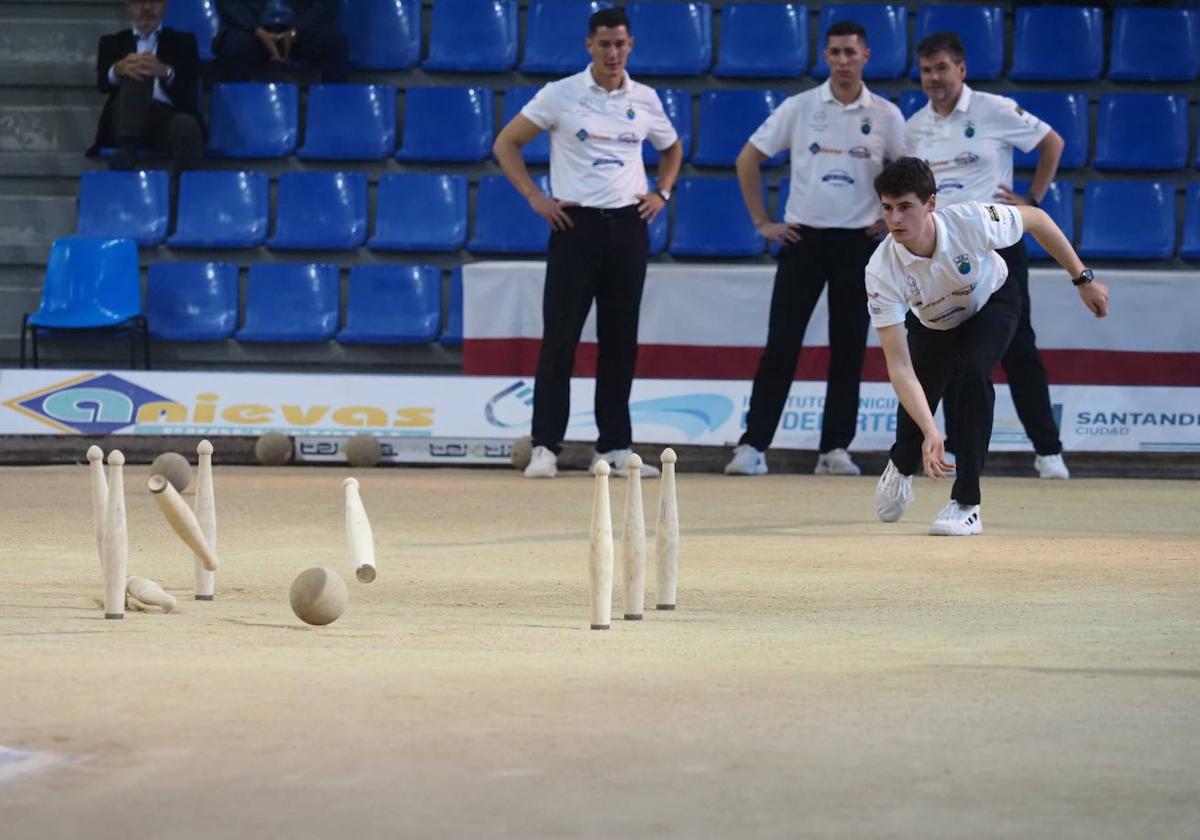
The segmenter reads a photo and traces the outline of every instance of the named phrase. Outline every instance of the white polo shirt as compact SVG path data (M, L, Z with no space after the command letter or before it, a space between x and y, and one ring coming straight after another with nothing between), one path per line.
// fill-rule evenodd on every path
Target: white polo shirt
M648 184L642 158L642 143L647 138L659 151L668 148L677 140L677 135L665 112L654 88L633 81L626 72L622 86L611 93L597 84L589 66L583 72L546 84L520 113L540 128L550 132L550 173L552 194L558 199L577 202L585 207L616 208L638 203L637 195L648 192Z
M1028 153L1049 133L1051 127L1023 109L1011 98L973 90L965 84L954 110L946 117L938 116L929 102L909 119L907 125L907 153L925 160L932 170L937 184L939 206L968 201L992 202L1000 185L1011 189L1013 182L1012 147Z
M790 150L791 180L784 221L819 228L864 228L882 217L873 186L874 179L882 170L885 163L904 155L904 122L900 110L887 99L872 95L864 84L856 101L844 106L834 97L831 82L787 98L750 137L749 142L769 158L785 149Z
M876 249L865 270L868 309L873 326L880 328L902 323L908 310L912 310L922 324L931 329L948 330L958 326L975 314L1004 283L1008 273L1008 266L996 251L1015 244L1025 232L1020 215L1012 206L995 203L966 202L935 210L933 217L936 230L934 253L929 259L915 255L888 235Z

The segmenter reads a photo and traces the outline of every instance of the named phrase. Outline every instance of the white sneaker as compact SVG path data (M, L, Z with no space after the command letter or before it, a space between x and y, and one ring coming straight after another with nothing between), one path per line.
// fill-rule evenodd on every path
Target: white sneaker
M1062 480L1069 480L1069 471L1061 454L1036 456L1034 465L1041 479Z
M589 470L593 475L596 464L603 460L610 464L611 474L620 477L626 477L628 473L627 460L633 453L633 449L627 449L612 450L605 452L593 452ZM643 464L640 470L642 478L652 478L659 477L661 473L657 467L643 460Z
M733 457L723 470L726 475L758 476L767 474L768 470L765 458L765 453L748 444L740 444L733 450Z
M890 459L884 472L879 479L875 492L875 504L880 520L884 522L894 522L900 519L913 499L912 476L902 475Z
M538 446L533 448L529 465L525 468L523 475L527 478L554 478L557 473L557 455L551 450L544 446Z
M857 476L861 474L859 467L853 462L848 452L843 448L838 448L825 453L819 453L814 475L832 475Z
M938 536L965 536L981 534L982 528L980 505L961 505L952 499L941 511L930 527L928 534Z

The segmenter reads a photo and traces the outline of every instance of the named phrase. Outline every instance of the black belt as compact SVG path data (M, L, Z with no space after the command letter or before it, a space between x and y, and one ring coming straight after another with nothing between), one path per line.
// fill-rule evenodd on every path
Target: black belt
M640 218L637 204L632 204L618 208L601 208L569 205L562 208L569 213L577 213L609 218Z

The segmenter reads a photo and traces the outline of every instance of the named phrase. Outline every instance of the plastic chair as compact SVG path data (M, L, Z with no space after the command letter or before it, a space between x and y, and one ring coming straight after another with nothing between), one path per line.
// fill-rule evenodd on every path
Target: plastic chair
M39 307L34 313L23 313L21 329L20 367L25 368L27 334L31 339L33 367L39 367L38 330L43 329L66 330L88 329L127 330L130 336L130 368L135 366L137 338L141 336L145 368L150 368L149 343L142 305L137 246L132 239L112 238L65 237L55 241L50 250Z
M898 100L898 106L905 120L907 120L919 110L927 104L928 99L923 91L915 91L909 90L901 93Z
M368 248L379 250L423 251L456 251L465 245L468 222L468 187L466 177L460 175L411 173L387 175L379 179L376 204L375 234L368 242Z
M365 174L358 172L291 172L280 174L276 206L276 233L267 243L270 248L307 250L352 249L364 244L367 232L367 183Z
M629 73L635 77L663 75L696 76L706 73L712 65L712 11L709 3L699 2L648 3L636 2L626 6L631 30L638 42L628 61Z
M728 77L800 77L807 72L809 63L808 46L808 7L794 3L725 3L721 11L722 29L714 75Z
M152 337L159 340L182 341L213 341L232 338L237 326L238 296L238 267L229 263L209 262L161 262L150 265L148 276L146 298L146 311Z
M376 160L390 156L396 148L396 89L390 85L327 84L308 87L308 102L304 144L296 153L301 159Z
M650 224L648 229L649 239L649 254L661 254L666 250L668 242L670 206L669 203L656 217ZM657 179L651 176L648 180L648 189L652 191L657 187Z
M212 43L221 25L214 0L173 0L168 4L163 20L163 26L180 31L192 33L196 38L200 60L206 63L213 60Z
M1142 181L1105 181L1087 183L1084 194L1082 231L1078 253L1085 258L1130 259L1163 259L1173 256L1175 248L1176 219L1174 183Z
M1180 169L1186 167L1188 147L1188 99L1183 95L1122 93L1100 96L1097 126L1097 141L1093 166L1097 169L1153 170Z
M298 139L298 88L295 84L273 83L234 83L215 85L212 96L210 136L208 150L213 156L241 158L267 158L288 156L295 151Z
M997 6L954 5L921 5L917 11L914 47L926 36L940 32L954 32L960 37L966 51L967 81L997 79L1004 73L1005 19L1003 7ZM916 80L921 76L915 59L910 76Z
M176 232L166 240L169 245L177 247L220 248L248 248L263 244L266 240L268 225L269 182L265 173L244 171L190 171L180 175Z
M530 86L515 86L504 89L504 104L502 114L502 125L507 125L536 94L540 88ZM524 160L528 163L541 164L548 163L550 155L549 132L541 132L529 143L521 149Z
M169 219L169 189L167 172L161 170L151 171L119 172L92 170L83 173L81 179L76 233L81 236L94 237L118 237L134 239L140 247L162 244L166 237Z
M718 90L701 93L699 124L696 148L691 162L698 166L733 166L738 154L756 129L767 119L784 97L769 90ZM784 151L770 158L764 165L778 166L788 154Z
M1103 72L1104 58L1104 9L1072 6L1023 6L1016 9L1012 67L1008 74L1009 79L1024 81L1070 80L1075 81L1098 79Z
M908 66L908 12L904 5L875 5L840 3L824 4L821 9L819 30L812 74L816 79L826 79L830 72L823 55L827 31L832 24L846 20L859 23L866 29L871 56L864 68L864 79L885 79L901 77Z
M611 7L611 3L594 0L532 0L527 9L524 53L519 69L526 73L564 74L577 72L588 64L590 59L583 42L590 16L600 9Z
M1070 241L1074 244L1076 229L1074 206L1074 192L1072 184L1067 181L1053 181L1039 204L1041 208L1048 213ZM1049 255L1031 235L1025 234L1024 239L1029 257L1035 259L1049 259ZM1030 185L1030 181L1017 181L1014 185L1014 191L1019 195L1027 195Z
M692 142L692 98L690 92L674 89L657 89L665 113L675 128L683 147L683 162L689 159ZM656 165L659 160L659 153L648 140L643 142L643 162L648 165Z
M438 0L433 5L430 23L429 57L421 64L425 69L461 72L499 72L512 70L516 64L518 33L516 0ZM577 35L580 42L586 31Z
M493 138L493 92L486 87L409 87L406 92L402 145L396 154L396 159L404 161L481 161L490 154Z
M350 63L352 68L363 70L399 70L414 67L420 58L421 44L421 0L344 0L338 24L346 35L350 46Z
M463 296L462 273L461 267L456 267L450 272L450 284L449 307L446 319L446 326L439 340L443 346L459 346L463 344Z
M763 254L766 241L757 232L743 204L737 178L682 179L678 184L674 196L675 211L674 226L669 252L674 256L751 256Z
M550 229L548 224L529 207L527 200L514 189L504 176L484 176L479 180L477 196L474 234L467 245L470 251L510 253L544 253L547 248ZM533 178L539 189L546 193L550 192L549 178L543 175Z
M1200 72L1200 9L1132 8L1117 8L1113 15L1109 78L1114 80L1160 82L1194 80Z
M1200 181L1193 181L1189 185L1186 193L1184 235L1180 256L1186 259L1200 260Z
M1048 124L1063 137L1065 145L1059 164L1060 169L1080 168L1086 165L1089 146L1088 94L1044 91L1021 91L1012 93L1011 97L1024 109ZM1026 153L1014 148L1014 165L1018 168L1035 168L1038 155L1037 151Z
M356 265L350 273L345 326L336 336L340 344L419 344L433 342L439 334L441 315L441 269L430 265Z
M244 326L235 334L238 341L257 343L294 343L321 342L331 340L338 327L339 268L330 264L257 263L250 267L247 283Z

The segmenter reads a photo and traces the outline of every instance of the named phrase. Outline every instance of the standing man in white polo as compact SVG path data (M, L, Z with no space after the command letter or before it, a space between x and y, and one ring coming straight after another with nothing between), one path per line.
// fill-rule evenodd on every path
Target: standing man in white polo
M633 443L628 401L636 362L638 321L649 250L648 224L666 207L682 163L682 146L655 90L632 80L624 68L635 41L623 8L598 10L590 19L586 45L593 62L580 73L546 85L498 135L492 150L507 178L551 228L543 301L543 336L535 382L531 461L524 474L531 478L553 478L569 418L569 389L576 348L593 299L596 303L598 352L594 410L599 433L591 466L605 459L618 475L624 474ZM550 174L553 197L543 194L531 180L519 149L545 130L550 132ZM660 151L657 189L650 192L642 158L642 142L647 139ZM653 468L645 465L641 473L650 475Z

